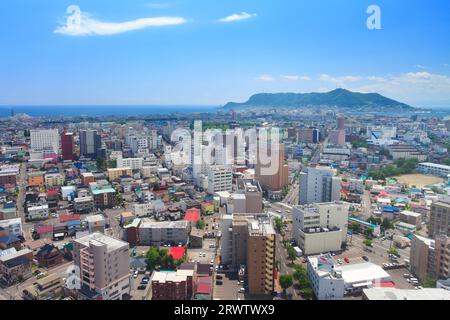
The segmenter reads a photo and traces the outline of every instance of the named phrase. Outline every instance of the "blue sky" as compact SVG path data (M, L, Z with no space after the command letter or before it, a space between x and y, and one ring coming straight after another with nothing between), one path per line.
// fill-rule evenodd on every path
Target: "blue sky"
M298 92L325 91L340 87L366 92L378 92L418 107L450 107L450 3L445 0L422 1L418 0L318 0L314 1L294 0L134 0L126 1L104 0L1 0L0 5L0 105L156 104L183 105L220 105L230 101L244 101L252 94L260 92ZM381 30L369 30L366 26L367 6L377 4L381 10ZM66 25L67 9L72 4L81 8L81 29L68 29Z

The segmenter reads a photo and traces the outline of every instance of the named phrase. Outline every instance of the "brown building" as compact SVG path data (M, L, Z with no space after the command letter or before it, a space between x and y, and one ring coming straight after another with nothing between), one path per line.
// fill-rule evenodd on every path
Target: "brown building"
M450 236L450 203L442 202L436 202L431 204L430 218L428 230L429 238L433 238L437 235L443 234L449 236Z
M238 192L242 192L245 196L245 213L259 213L263 212L263 205L262 190L260 185L258 181L250 179L239 179L238 182Z
M194 270L179 270L175 272L167 271L154 272L152 276L151 282L152 292L152 300L190 300L192 296L193 288L194 274Z
M284 148L284 144L278 144L276 148L267 152L266 151L258 150L258 158L255 170L255 179L258 180L262 187L268 189L272 191L279 191L283 189L288 183L288 165L286 164L284 159L285 155ZM262 154L265 154L271 161L277 161L274 163L264 164L261 158Z
M56 247L52 245L48 244L46 244L37 252L36 257L40 266L44 267L49 268L55 267L63 262L63 255L60 250Z

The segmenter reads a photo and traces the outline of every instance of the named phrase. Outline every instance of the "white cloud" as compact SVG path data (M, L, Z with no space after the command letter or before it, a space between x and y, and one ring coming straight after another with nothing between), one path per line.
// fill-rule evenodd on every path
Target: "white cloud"
M145 5L147 8L156 9L162 9L171 8L172 6L171 4L167 3L149 3Z
M294 81L298 81L300 80L307 81L311 80L310 77L306 76L292 75L283 75L282 78L286 79L284 80Z
M271 75L265 74L261 75L259 77L255 78L255 80L262 81L267 81L265 82L271 81L275 80L274 79Z
M173 25L178 25L186 23L185 19L181 17L160 17L142 18L130 21L116 23L114 22L105 22L93 19L88 13L79 11L77 17L77 13L72 7L72 12L68 11L73 14L67 18L67 21L56 28L54 32L60 34L72 36L107 35L113 35L127 32L142 29L149 27L157 27ZM80 10L76 6L75 10Z
M241 12L243 13L233 14L224 18L219 19L220 22L233 22L242 20L246 20L257 16L257 14L250 14L246 12Z
M426 69L426 67L424 65L418 64L414 66L417 68L420 69Z

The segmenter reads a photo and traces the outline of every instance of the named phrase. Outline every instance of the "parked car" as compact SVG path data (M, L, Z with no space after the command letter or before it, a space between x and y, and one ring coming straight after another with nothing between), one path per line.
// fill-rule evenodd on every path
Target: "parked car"
M146 289L146 285L140 285L139 287L138 285L138 290L145 290Z
M365 261L369 261L369 258L366 256L362 256L362 257Z
M216 285L223 285L223 281L219 280L216 280Z

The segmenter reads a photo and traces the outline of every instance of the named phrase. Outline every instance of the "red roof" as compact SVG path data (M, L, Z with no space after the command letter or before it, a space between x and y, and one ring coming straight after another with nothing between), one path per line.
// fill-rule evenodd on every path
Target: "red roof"
M81 218L81 216L79 215L60 215L60 223L62 223L75 220L80 220Z
M212 281L212 277L208 276L203 276L205 277L198 277L197 280L197 286L196 293L199 294L210 294L211 292Z
M48 189L47 191L47 195L50 196L54 196L58 194L58 189Z
M373 282L373 286L378 287L388 287L395 288L395 284L392 282L387 282L379 283L375 282L374 284Z
M185 248L183 247L173 247L169 250L168 254L172 256L174 260L178 260L183 258L185 254Z
M198 222L200 219L200 210L196 208L193 208L188 210L187 209L184 220L190 221L193 222Z
M201 283L203 284L198 284L196 291L196 294L210 294L211 292L211 284Z
M36 228L36 232L39 234L41 234L53 232L53 225L40 225L42 226L37 226Z

